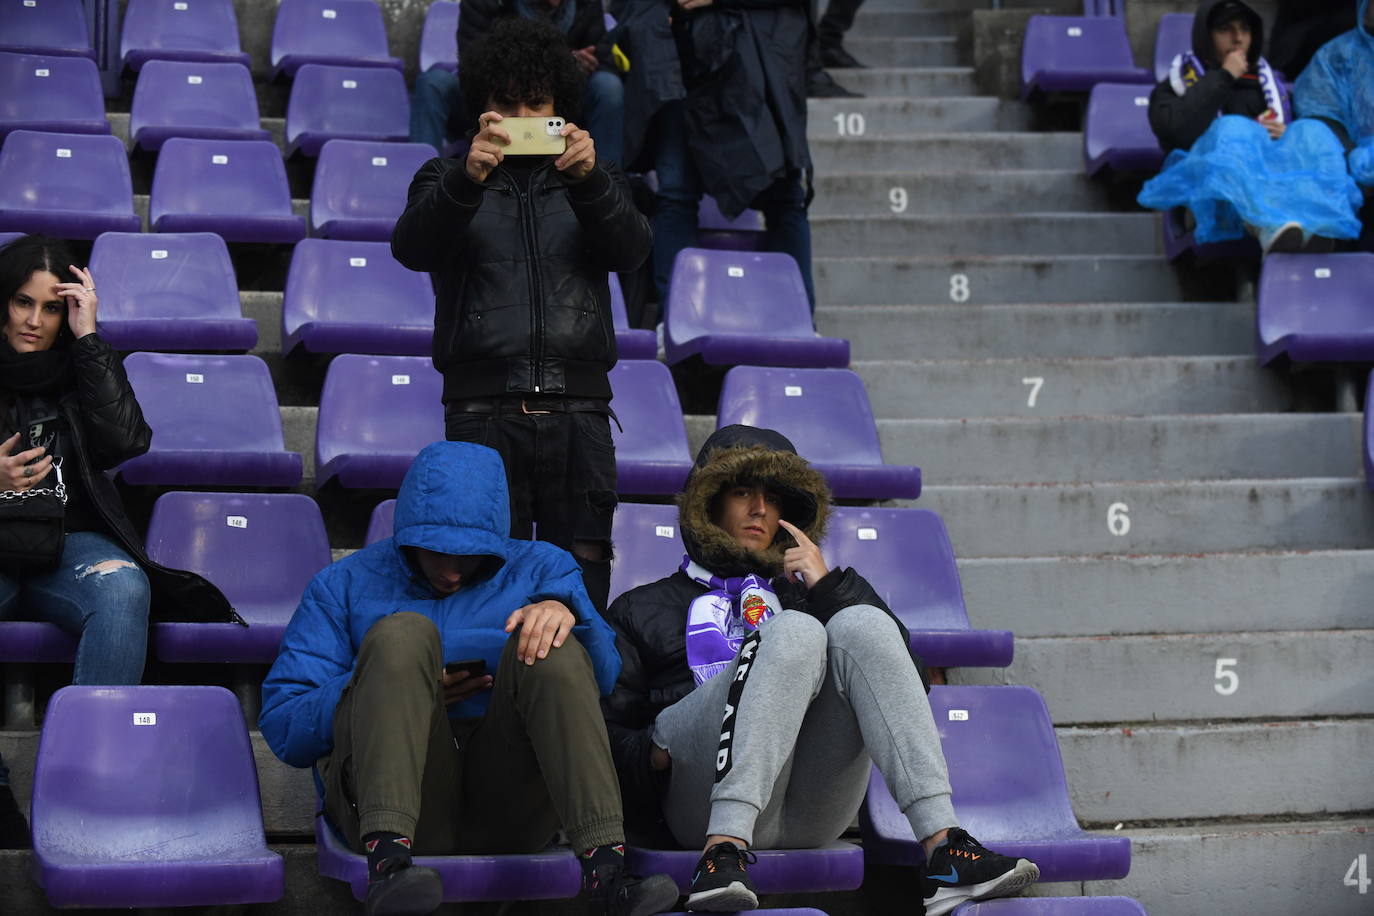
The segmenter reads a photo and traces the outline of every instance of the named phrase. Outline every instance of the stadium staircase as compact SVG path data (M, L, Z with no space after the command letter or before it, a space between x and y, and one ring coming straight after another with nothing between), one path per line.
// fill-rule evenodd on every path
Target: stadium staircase
M1156 216L1120 202L1131 197L1083 176L1080 134L1036 130L1036 112L1024 103L976 95L975 70L957 36L975 5L954 0L867 0L846 45L873 69L835 74L862 99L811 100L809 128L818 177L812 214L819 331L852 340L855 367L868 385L888 462L920 465L926 488L915 505L940 512L952 533L973 626L1016 631L1016 660L1010 668L952 670L949 682L1028 684L1043 693L1057 726L1076 813L1086 827L1132 837L1132 873L1122 881L1039 885L1036 896L1127 894L1158 916L1372 913L1374 896L1358 884L1374 821L1374 638L1370 610L1374 577L1374 502L1360 478L1359 417L1334 411L1321 379L1258 369L1254 358L1252 285L1224 271L1174 268L1163 260ZM287 860L287 899L248 911L265 914L354 912L343 885L318 877L311 838L314 794L307 774L279 765L254 731L267 831ZM279 339L284 253L239 264L244 314L259 321L259 353L274 369L289 448L306 456L305 492L313 492L314 425L323 365L283 363ZM0 854L0 914L48 912L21 852ZM371 499L322 497L336 556L359 546ZM862 893L816 899L830 913L915 912L917 895L911 890L877 902ZM7 732L0 743L25 806L37 732ZM281 141L285 100L281 87L259 86L265 125ZM714 426L714 416L693 415L687 423L694 450ZM291 172L298 214L307 211L308 175ZM127 133L127 97L111 104L115 133ZM135 190L146 211L149 172L135 161ZM240 3L240 20L269 16L268 3Z

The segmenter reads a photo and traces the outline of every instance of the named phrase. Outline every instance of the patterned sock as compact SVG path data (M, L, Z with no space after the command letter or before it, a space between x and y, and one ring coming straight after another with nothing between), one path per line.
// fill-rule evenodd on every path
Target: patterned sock
M363 837L363 844L368 858L369 880L379 880L387 873L396 868L409 866L412 862L411 846L413 841L409 838L393 832L377 831Z
M583 888L595 892L600 888L603 876L607 875L609 869L623 869L625 860L625 847L622 843L594 847L580 853L579 859L583 872Z

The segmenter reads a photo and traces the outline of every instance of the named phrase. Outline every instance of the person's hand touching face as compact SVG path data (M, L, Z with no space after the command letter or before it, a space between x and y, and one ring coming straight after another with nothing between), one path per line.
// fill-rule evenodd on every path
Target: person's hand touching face
M1237 79L1242 76L1249 70L1249 59L1248 55L1252 40L1252 34L1249 24L1243 19L1237 18L1224 23L1211 31L1216 58L1221 62L1221 66Z

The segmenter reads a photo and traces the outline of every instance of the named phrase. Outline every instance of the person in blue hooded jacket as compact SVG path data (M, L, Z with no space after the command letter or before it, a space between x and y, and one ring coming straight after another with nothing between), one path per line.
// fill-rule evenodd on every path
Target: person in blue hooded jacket
M511 539L505 468L497 451L473 443L435 442L420 452L403 481L396 504L394 534L324 569L311 581L285 633L277 659L264 683L260 727L275 755L292 766L314 768L328 818L353 848L369 856L369 884L364 906L367 914L428 914L442 902L438 873L412 864L413 854L530 853L544 848L561 828L584 865L584 894L595 913L641 916L671 908L678 890L665 875L641 880L624 873L622 802L598 698L613 689L620 667L613 633L589 602L578 565L568 552L543 542Z

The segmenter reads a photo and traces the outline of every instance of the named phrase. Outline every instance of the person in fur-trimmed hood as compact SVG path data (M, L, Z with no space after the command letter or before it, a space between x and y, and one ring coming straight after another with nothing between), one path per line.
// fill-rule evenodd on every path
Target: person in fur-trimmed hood
M830 569L817 545L823 537L832 498L823 477L797 454L788 438L772 430L732 425L716 432L704 445L679 500L679 529L688 555L674 574L619 596L606 617L616 632L622 667L614 692L602 700L632 842L704 847L686 904L691 910L721 912L757 908L757 894L746 872L751 847L810 848L833 842L849 826L860 805L875 761L926 850L928 866L921 883L927 913L939 916L965 900L1012 894L1039 878L1033 862L993 854L957 826L945 764L920 672L924 666L908 649L907 632L868 582L854 569Z

